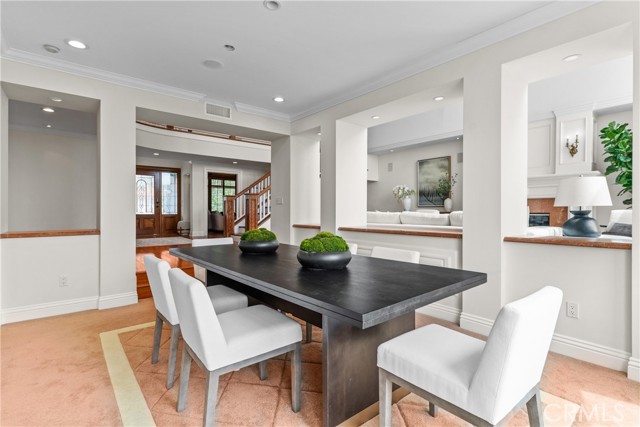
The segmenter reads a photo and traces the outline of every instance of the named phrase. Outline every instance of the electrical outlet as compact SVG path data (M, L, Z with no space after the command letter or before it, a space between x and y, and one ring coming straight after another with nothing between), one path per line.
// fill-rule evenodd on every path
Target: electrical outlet
M68 277L63 275L59 276L59 287L65 287L69 286L69 284Z
M567 317L575 318L579 318L579 304L575 302L571 302L567 301L566 306L566 313Z

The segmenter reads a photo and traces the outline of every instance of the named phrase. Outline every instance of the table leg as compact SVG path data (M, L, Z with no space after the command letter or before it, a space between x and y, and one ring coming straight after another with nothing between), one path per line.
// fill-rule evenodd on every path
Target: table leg
M354 326L324 315L322 319L323 339L323 426L335 426L378 401L378 386L377 347L382 343L392 338L415 328L415 314L411 312L391 320L367 329L360 329Z

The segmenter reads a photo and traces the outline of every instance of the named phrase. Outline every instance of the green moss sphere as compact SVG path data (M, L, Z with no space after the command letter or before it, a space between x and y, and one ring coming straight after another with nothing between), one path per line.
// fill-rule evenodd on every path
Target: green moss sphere
M344 239L329 232L321 232L311 238L303 240L300 245L300 250L307 252L343 252L349 250L349 246Z
M257 229L249 230L242 234L241 240L248 241L270 241L277 240L276 235L272 232L264 228Z

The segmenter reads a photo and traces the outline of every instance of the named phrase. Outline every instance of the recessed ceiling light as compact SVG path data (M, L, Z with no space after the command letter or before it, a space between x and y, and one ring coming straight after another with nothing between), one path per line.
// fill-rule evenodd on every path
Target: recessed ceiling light
M50 97L49 99L54 102L62 102L62 99L57 97Z
M236 50L235 46L229 44L225 44L224 47L227 51L234 51Z
M437 96L432 99L435 101L441 101L445 99L445 97L443 96Z
M46 126L47 128L51 128L53 126L51 124L47 124Z
M52 113L56 111L53 108L49 107L45 107L41 109L43 110L42 111L49 113Z
M376 120L380 119L380 116L376 115L370 117L374 120Z
M392 149L388 150L391 152L394 152L394 150Z
M231 162L234 164L238 164L238 162L236 161Z
M461 137L456 137L456 140L459 140L460 138Z
M279 9L280 8L280 4L278 1L272 0L266 0L264 1L263 2L263 6L267 9L271 11L275 11Z
M317 132L317 135L320 136L322 135L321 132Z
M567 56L564 59L563 57L563 61L568 62L574 61L578 59L581 55L582 54L574 54Z
M210 59L208 60L203 61L203 66L204 66L211 69L217 69L222 68L224 64L221 62L217 60Z
M43 47L47 52L55 54L59 53L60 50L61 49L56 46L48 44L44 44Z
M161 155L157 152L154 152L153 154L154 156L158 156Z
M283 97L279 96L273 98L273 101L280 103L284 102L286 100Z
M68 39L70 40L65 40L65 41L68 45L77 49L87 49L88 47L86 44L78 40L74 40Z

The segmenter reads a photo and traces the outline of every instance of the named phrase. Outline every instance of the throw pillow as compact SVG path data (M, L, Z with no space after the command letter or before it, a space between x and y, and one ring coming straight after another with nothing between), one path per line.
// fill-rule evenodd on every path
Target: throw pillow
M602 233L602 234L611 235L616 235L632 237L632 224L614 223L609 230Z

